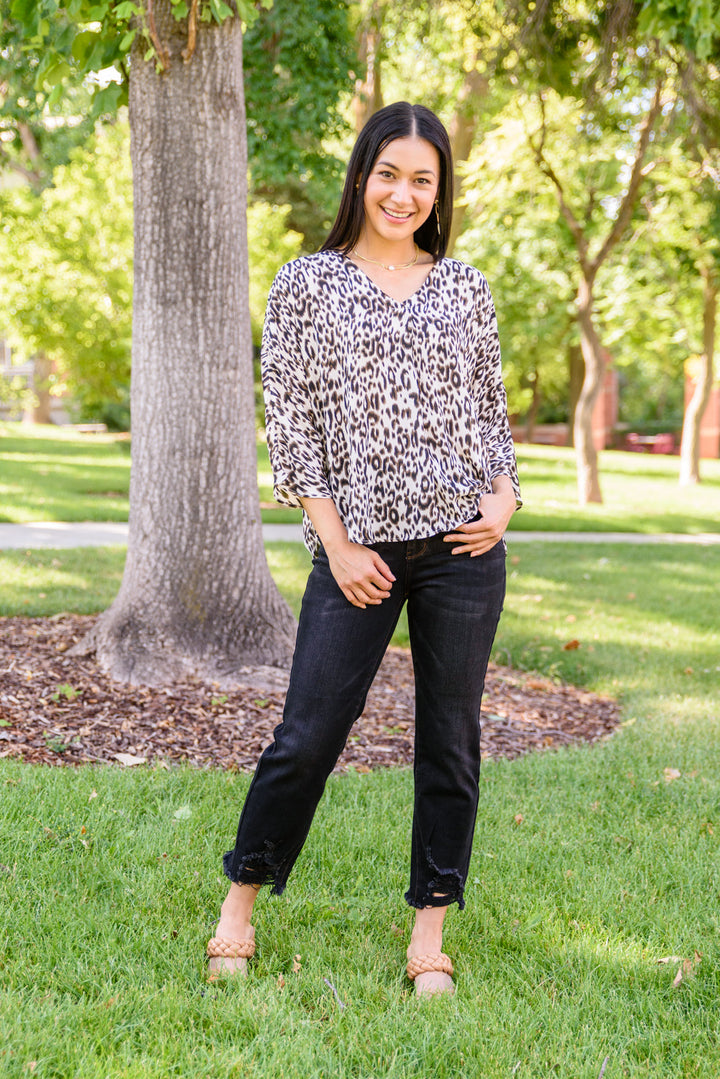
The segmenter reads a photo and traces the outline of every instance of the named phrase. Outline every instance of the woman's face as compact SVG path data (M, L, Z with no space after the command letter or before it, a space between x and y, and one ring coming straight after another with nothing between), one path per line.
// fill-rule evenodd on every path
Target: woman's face
M411 238L432 212L438 190L440 175L439 153L432 144L416 135L392 141L381 151L368 177L364 198L365 221L363 235L370 242L401 242Z

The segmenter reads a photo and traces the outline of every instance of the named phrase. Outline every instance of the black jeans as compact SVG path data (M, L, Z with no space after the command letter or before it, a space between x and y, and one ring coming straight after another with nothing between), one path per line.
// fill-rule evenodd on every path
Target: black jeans
M240 819L235 848L224 856L224 872L234 883L273 884L273 893L280 894L306 838L326 782L365 703L366 696L393 633L403 604L407 601L416 694L415 784L410 887L405 897L411 907L444 906L456 901L462 909L477 808L480 759L480 707L487 665L505 595L505 545L502 541L482 556L453 555L440 534L426 539L372 545L396 576L389 599L361 610L346 600L334 579L322 547L314 560L303 600L294 657L282 723L275 729L273 742L261 755Z

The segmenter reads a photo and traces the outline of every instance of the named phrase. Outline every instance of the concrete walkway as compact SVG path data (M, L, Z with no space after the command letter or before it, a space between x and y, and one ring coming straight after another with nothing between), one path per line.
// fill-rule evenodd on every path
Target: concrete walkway
M0 523L0 549L70 548L86 546L123 545L127 543L128 523L95 523L33 522L24 524ZM603 533L581 532L535 532L510 530L506 537L509 545L531 542L615 543L642 544L667 544L720 545L720 533L684 534ZM263 538L267 541L279 541L302 542L302 533L300 525L263 525Z

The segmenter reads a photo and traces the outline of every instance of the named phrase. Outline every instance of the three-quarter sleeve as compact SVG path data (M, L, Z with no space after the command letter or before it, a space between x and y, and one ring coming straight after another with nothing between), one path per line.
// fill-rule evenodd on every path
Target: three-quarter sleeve
M306 358L311 325L308 315L303 316L297 297L293 295L293 283L284 267L277 276L269 294L262 337L261 368L265 403L266 431L274 484L273 493L276 501L287 506L299 506L301 497L331 497L323 439L317 423L312 398L307 385Z
M500 344L495 310L489 288L483 278L483 286L478 297L475 320L472 333L472 345L476 360L473 393L476 414L488 461L488 478L492 480L501 475L506 475L510 478L518 506L522 505L517 469L516 458L507 411L507 397L502 377Z

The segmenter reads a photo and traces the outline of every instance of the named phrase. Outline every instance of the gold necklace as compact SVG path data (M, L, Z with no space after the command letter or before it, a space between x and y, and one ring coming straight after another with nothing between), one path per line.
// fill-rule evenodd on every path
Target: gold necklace
M409 262L398 266L386 264L374 259L364 256L356 249L352 249L351 254L363 261L377 265L386 270L391 271L401 270L412 267L418 262L420 251L418 246L415 242L415 257Z

